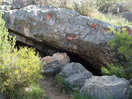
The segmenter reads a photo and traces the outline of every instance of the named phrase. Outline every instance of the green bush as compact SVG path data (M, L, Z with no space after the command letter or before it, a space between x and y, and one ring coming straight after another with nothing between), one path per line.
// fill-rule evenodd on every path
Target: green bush
M7 94L11 91L15 90L17 87L17 89L26 87L30 85L33 81L37 81L36 82L42 78L41 74L40 73L41 69L40 58L37 52L37 55L35 51L36 50L29 48L20 48L19 50L15 48L14 47L15 43L15 39L10 36L9 35L8 31L5 27L5 23L2 19L2 15L0 13L0 91L4 91L5 94Z
M124 67L120 66L116 66L113 64L108 64L108 67L107 68L103 67L101 69L102 74L105 75L115 75L121 78L127 78L127 77L124 71Z
M8 75L3 74L5 73L3 70L4 67L5 69L4 64L6 60L6 56L7 58L9 54L13 51L15 43L15 40L13 38L12 39L10 35L8 38L8 34L9 34L7 29L5 27L5 23L3 19L2 18L2 14L0 14L0 86L1 84L0 89L1 91L5 89L5 86L8 84L4 81L7 80L8 76Z
M103 67L102 69L102 73L105 74L111 75L115 75L119 77L123 77L127 79L131 79L132 77L132 35L129 34L130 31L127 30L127 28L123 28L122 30L120 29L116 30L112 29L109 31L114 33L114 38L110 40L108 44L118 53L116 54L122 56L119 58L124 58L122 59L126 60L126 62L125 66L120 66L117 64L116 66L112 64L110 64L109 63L108 68Z
M132 45L131 47L132 43L132 36L130 35L129 34L126 28L121 29L123 30L118 29L117 31L113 29L111 29L111 32L113 32L115 37L113 38L115 39L111 39L108 44L114 49L119 53L117 54L123 54L127 60L127 61L131 61L132 63L132 53L131 55L132 51Z
M0 77L1 81L0 82L2 85L1 89L7 90L5 89L7 89L11 90L12 88L12 90L16 88L28 86L34 81L35 81L39 80L42 76L40 74L40 69L41 71L40 64L40 59L38 55L39 54L35 55L35 51L32 49L28 48L24 47L26 48L20 48L19 50L15 49L14 48L13 52L8 54L7 57L3 57L6 59L4 59L4 63L2 65L0 69L2 77Z

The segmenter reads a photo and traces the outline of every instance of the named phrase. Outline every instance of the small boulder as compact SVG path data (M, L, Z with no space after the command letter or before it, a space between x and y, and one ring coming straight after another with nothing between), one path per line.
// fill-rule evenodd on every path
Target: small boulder
M100 77L98 76L94 76L91 78L86 80L84 85L81 89L80 92L83 94L91 94L89 95L94 96L98 98L99 99L128 99L128 95L130 91L130 85L129 81L123 78L119 78L113 75L114 76L104 76Z
M85 79L91 78L92 77L92 73L85 69L84 66L83 67L80 63L76 63L72 62L73 63L69 63L63 67L59 75L64 77L65 79L70 85L73 89L76 87L81 88L83 86Z
M65 53L56 53L54 54L52 55L54 56L47 56L41 59L42 62L45 62L43 73L48 76L54 76L58 73L59 73L62 67L70 62L70 60L69 56Z

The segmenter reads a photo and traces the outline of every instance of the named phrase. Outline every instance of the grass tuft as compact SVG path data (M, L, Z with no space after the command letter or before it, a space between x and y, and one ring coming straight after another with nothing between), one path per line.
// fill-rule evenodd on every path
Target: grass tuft
M43 89L38 85L40 84L33 83L30 87L26 88L16 89L12 91L11 90L8 94L8 96L6 96L6 99L49 99L45 97L44 94L45 94Z
M74 92L73 95L73 99L96 99L96 98L87 94L83 95L79 92Z

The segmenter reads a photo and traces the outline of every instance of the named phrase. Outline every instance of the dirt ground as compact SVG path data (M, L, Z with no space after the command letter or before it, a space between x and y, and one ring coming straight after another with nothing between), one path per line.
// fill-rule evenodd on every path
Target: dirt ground
M71 96L62 92L61 91L58 87L57 89L57 85L56 87L55 82L56 81L45 79L41 81L41 86L43 89L44 87L45 93L46 91L45 96L49 98L47 99L72 99Z

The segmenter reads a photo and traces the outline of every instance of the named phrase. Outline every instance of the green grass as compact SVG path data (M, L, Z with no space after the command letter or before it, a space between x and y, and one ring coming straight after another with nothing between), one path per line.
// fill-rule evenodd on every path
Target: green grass
M107 22L114 25L119 26L128 26L132 28L132 23L127 21L126 19L116 15L111 14L107 14L98 13L92 17L100 20L101 20L105 22ZM97 14L98 14L98 15L97 16Z
M7 99L50 99L44 96L44 94L45 94L43 89L39 86L39 84L34 83L30 86L32 87L30 87L26 90L25 88L17 89L13 90L15 91L10 91L10 93L8 93L8 95Z
M69 83L66 81L65 80L62 76L56 75L55 80L60 89L64 90L66 93L72 93L73 91Z
M74 92L73 95L73 99L98 99L96 98L91 96L87 94L88 95L82 95L78 92Z
M62 88L60 89L64 89L65 92L69 94L69 93L74 95L73 96L72 98L75 99L98 99L96 98L95 98L87 94L88 95L81 95L79 91L74 91L71 87L65 80L62 76L56 75L55 79L58 86Z

